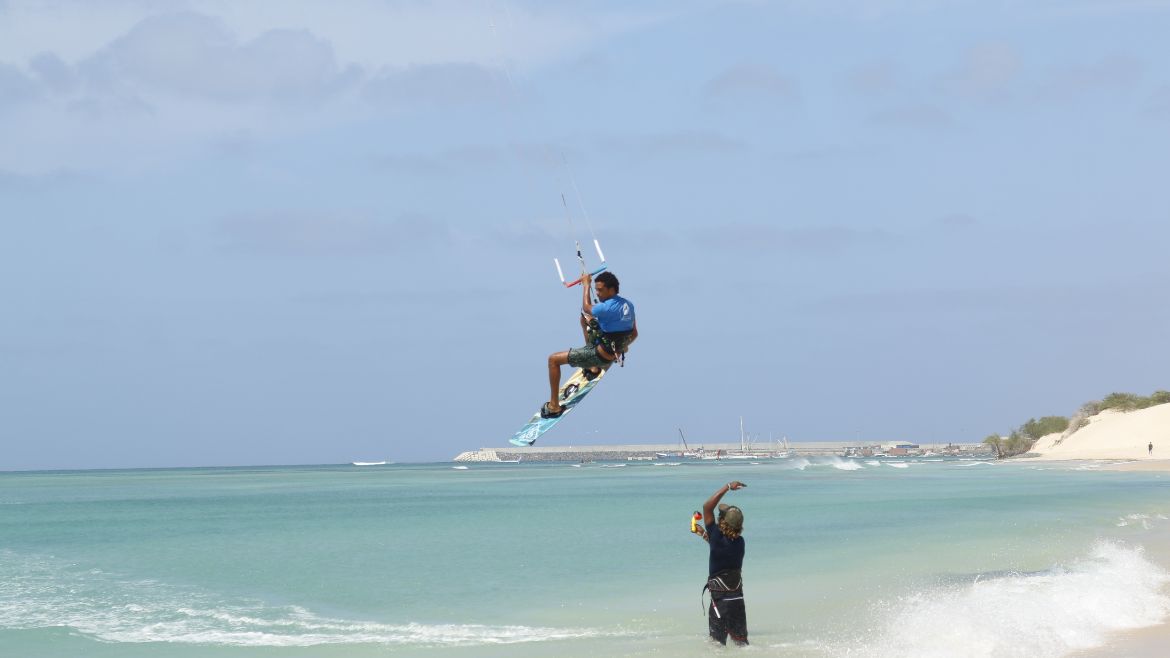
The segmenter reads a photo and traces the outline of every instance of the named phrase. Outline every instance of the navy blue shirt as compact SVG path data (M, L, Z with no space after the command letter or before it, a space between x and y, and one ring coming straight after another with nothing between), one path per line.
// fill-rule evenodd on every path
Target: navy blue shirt
M709 577L726 569L741 569L745 553L745 543L742 536L729 540L722 534L717 521L706 525L709 541L710 552L709 557Z

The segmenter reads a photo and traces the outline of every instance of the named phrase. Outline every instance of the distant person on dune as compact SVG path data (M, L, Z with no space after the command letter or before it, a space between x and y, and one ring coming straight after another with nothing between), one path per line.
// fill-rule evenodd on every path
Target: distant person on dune
M1148 445L1148 455L1152 457L1153 445L1152 440Z
M710 590L712 600L707 611L710 638L726 646L728 635L739 646L749 645L741 572L745 551L745 544L742 536L743 524L743 514L739 507L718 503L726 493L747 486L738 481L732 481L719 489L703 505L703 518L709 541L709 577L705 590ZM713 513L717 505L720 511L717 523Z

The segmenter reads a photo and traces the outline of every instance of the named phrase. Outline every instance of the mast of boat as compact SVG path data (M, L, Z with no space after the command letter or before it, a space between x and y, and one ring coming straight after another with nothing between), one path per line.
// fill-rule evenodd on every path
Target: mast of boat
M689 448L685 440L685 436L681 427L678 430L681 439L684 446L684 452L690 453Z
M741 450L741 454L745 452L745 442L744 427L743 418L741 415L740 420L740 428Z

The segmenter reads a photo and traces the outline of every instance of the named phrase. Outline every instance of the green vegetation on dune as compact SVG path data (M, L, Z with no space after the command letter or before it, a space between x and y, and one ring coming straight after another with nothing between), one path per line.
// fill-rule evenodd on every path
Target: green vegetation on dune
M1092 416L1109 409L1116 409L1120 411L1130 411L1142 409L1170 402L1170 391L1160 391L1146 397L1128 393L1111 393L1102 400L1089 402L1082 406L1081 411L1088 416Z
M1070 421L1067 417L1059 416L1047 416L1039 419L1032 418L1015 430L1006 438L998 435L990 435L984 439L983 443L994 446L1000 458L1026 453L1039 438L1048 434L1059 432L1063 432L1069 427Z
M1037 419L1030 419L1006 437L993 434L986 437L981 443L993 446L1000 458L1014 456L1028 452L1039 438L1052 433L1061 433L1065 435L1062 439L1087 425L1091 417L1109 409L1125 412L1142 409L1170 402L1170 391L1159 390L1148 396L1141 396L1129 393L1112 393L1101 400L1085 403L1072 419L1061 416L1048 416Z

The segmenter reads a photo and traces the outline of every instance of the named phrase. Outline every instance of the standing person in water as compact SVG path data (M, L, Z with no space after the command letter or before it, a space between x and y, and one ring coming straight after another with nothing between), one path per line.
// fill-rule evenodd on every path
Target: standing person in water
M725 494L747 486L738 481L731 481L715 492L703 505L703 519L709 540L709 575L706 587L711 593L711 602L707 611L710 637L726 646L728 635L739 646L749 645L741 572L745 551L745 543L742 536L743 526L743 514L740 508L719 503ZM716 506L720 509L717 523L714 514Z
M610 272L603 272L594 280L586 273L582 278L583 296L581 322L586 344L582 347L551 354L548 358L550 400L542 405L540 415L544 418L556 418L564 413L559 397L561 366L568 365L584 369L586 379L593 380L602 370L607 369L616 361L624 361L624 356L630 346L638 337L634 305L628 300L618 295L620 285L617 277ZM599 301L595 305L590 294L592 285Z

